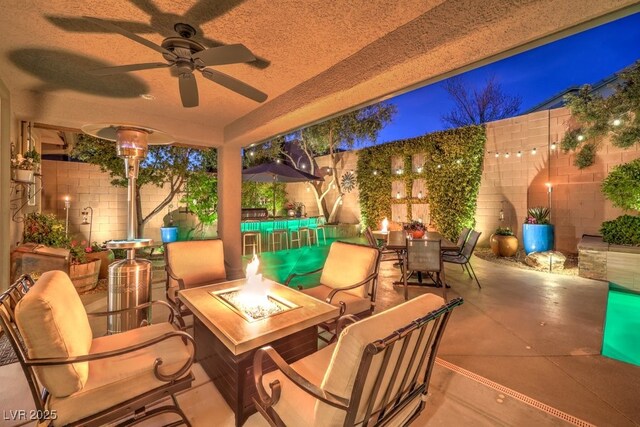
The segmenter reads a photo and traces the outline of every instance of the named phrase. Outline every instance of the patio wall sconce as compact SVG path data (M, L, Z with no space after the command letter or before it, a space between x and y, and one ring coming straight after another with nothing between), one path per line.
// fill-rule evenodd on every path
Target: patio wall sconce
M89 225L89 231L88 240L90 246L92 241L91 239L92 233L93 211L92 207L88 206L84 208L81 214L83 219L82 221L82 225Z
M504 211L503 207L504 201L501 201L501 207L499 213L499 221L502 222L503 222L505 218Z
M65 226L65 236L68 236L69 222L70 199L70 198L68 195L64 197L64 208L66 213Z

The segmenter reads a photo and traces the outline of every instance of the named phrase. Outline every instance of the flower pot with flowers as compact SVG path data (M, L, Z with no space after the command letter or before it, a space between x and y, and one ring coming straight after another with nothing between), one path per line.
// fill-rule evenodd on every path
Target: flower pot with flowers
M34 180L34 174L39 168L41 158L39 153L35 149L31 149L22 154L19 153L11 156L11 164L13 171L13 176L15 181L32 183Z
M106 247L106 240L103 244L99 244L95 241L90 245L85 248L86 256L88 260L100 260L100 269L98 279L108 279L108 270L109 264L115 260L114 252Z
M498 227L494 233L490 236L490 246L492 251L496 256L505 257L512 257L516 255L518 247L518 241L510 227Z
M295 203L293 202L287 202L284 207L287 213L287 216L290 217L295 217L296 213L295 207Z
M80 242L73 240L70 244L71 261L70 265L69 276L76 289L79 293L88 291L93 289L97 286L100 272L101 263L101 259L91 259L87 257L87 253L92 251L91 246L85 241Z
M554 226L549 223L550 209L545 207L535 207L528 210L528 215L523 226L523 243L526 254L528 255L533 252L543 252L554 249Z
M414 220L410 222L403 224L403 228L407 233L409 235L414 239L419 239L423 237L425 233L426 229L426 225L420 221Z

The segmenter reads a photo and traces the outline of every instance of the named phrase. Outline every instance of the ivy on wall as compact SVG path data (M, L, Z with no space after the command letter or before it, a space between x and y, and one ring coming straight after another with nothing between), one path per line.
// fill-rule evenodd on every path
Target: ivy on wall
M407 217L411 220L411 204L429 203L432 221L438 230L447 238L456 239L462 227L473 227L478 192L480 184L486 136L485 128L481 126L470 126L430 134L419 137L367 148L360 151L358 157L357 170L360 204L363 224L374 229L378 228L383 218L391 218L391 204L402 203L407 204ZM426 199L411 198L413 181L424 178L427 192ZM392 181L404 180L407 197L398 201L392 194ZM402 175L391 170L392 158L400 155L405 160ZM420 172L412 168L412 155L425 154L425 161Z

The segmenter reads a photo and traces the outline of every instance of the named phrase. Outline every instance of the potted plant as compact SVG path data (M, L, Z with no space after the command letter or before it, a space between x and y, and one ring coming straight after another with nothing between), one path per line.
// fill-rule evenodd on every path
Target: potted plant
M295 216L299 218L303 216L304 206L304 204L300 202L294 202L294 206Z
M498 227L490 238L490 246L492 251L496 256L505 257L511 257L516 255L518 247L518 241L510 227Z
M291 202L287 202L284 207L287 213L287 216L290 217L294 217L296 213L295 208L295 203Z
M106 241L101 245L94 241L91 245L86 247L85 250L87 259L92 260L97 259L101 261L99 275L98 279L108 279L108 267L110 263L114 261L115 257L114 252L106 247Z
M41 160L40 155L34 148L22 154L19 153L12 156L11 160L11 164L14 171L14 179L17 181L30 183L34 182L34 173L38 168Z
M177 241L178 231L178 227L174 226L173 213L172 211L173 205L170 204L168 207L168 214L166 218L165 226L160 228L161 230L161 239L163 243L168 243Z
M414 220L410 222L403 224L403 229L414 239L421 239L424 235L426 230L426 226L420 221Z
M74 240L70 242L70 248L71 259L69 271L69 276L76 289L79 293L85 292L93 289L97 286L101 268L101 259L91 259L87 256L87 252L91 252L91 246L88 246L86 241L79 242Z
M545 207L536 207L528 209L528 215L523 226L523 243L525 251L527 255L533 252L542 252L552 250L554 246L554 227L549 221L550 209Z

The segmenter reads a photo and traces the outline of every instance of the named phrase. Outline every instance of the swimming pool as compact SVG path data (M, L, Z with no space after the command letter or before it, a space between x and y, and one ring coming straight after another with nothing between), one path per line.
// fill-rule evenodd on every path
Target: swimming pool
M605 356L640 366L640 293L636 293L629 290L610 283L604 331L602 354Z

